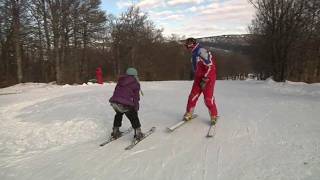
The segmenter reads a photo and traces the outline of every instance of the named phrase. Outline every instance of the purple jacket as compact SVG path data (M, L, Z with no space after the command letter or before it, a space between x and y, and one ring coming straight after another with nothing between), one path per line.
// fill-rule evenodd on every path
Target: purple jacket
M119 78L112 97L110 98L109 102L117 103L121 104L125 106L133 107L135 111L138 111L139 109L139 103L140 97L139 93L140 89L140 85L136 78L134 76L124 75Z

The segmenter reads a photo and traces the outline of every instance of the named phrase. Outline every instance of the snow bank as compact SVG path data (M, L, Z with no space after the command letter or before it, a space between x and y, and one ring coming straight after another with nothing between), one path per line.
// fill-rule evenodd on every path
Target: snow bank
M64 122L59 122L46 124L30 122L20 122L16 123L15 127L5 127L13 129L1 133L1 146L0 151L9 152L15 154L49 148L58 146L71 144L83 142L93 139L97 138L99 134L97 130L98 128L97 124L92 121L88 120L71 120Z
M319 96L320 94L320 83L309 84L302 82L293 82L289 81L283 82L276 82L270 78L265 81L267 89L268 88L270 88L279 93L283 94L287 94L304 95Z
M103 88L98 96L94 94L88 95L88 91L92 90L91 86L73 86L69 85L59 86L50 84L32 83L25 83L2 89L5 92L11 91L16 92L21 92L16 97L12 95L8 96L1 96L0 111L0 152L5 152L12 155L60 146L84 142L89 140L96 139L106 132L103 128L104 118L103 108L106 108L105 97ZM94 109L95 105L100 108Z

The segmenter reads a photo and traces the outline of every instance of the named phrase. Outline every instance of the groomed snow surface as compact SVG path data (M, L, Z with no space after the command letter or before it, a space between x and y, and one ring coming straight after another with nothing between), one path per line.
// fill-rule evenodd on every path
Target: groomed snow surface
M141 99L139 115L143 131L147 130L153 126L157 127L156 132L144 140L131 150L124 150L133 137L132 133L103 147L98 147L112 131L114 112L108 102L116 84L91 84L58 86L51 84L28 83L0 89L0 180L7 180L194 180L320 180L320 84L309 84L288 82L284 83L277 83L271 80L257 81L217 81L215 95L220 117L214 138L205 138L209 120L209 116L201 95L195 112L200 116L170 134L165 129L178 122L184 113L188 95L192 85L192 81L141 82L144 95ZM124 117L122 128L123 131L130 126L129 121Z

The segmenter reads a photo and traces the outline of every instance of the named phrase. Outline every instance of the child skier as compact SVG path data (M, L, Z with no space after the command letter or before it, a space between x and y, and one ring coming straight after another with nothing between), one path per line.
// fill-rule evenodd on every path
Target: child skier
M187 121L192 119L192 115L200 94L203 93L205 103L209 111L211 122L212 124L216 124L218 117L217 110L215 102L215 99L213 95L216 78L216 72L215 59L208 50L200 46L200 44L196 42L196 39L192 38L188 38L185 42L185 46L188 50L192 52L192 65L193 71L195 75L193 84L192 89L189 95L186 111L184 115L184 120Z
M141 131L141 125L138 117L139 103L140 97L139 93L140 89L140 84L138 78L138 71L134 68L128 68L125 75L120 76L112 97L111 97L109 101L116 113L114 118L113 129L111 136L117 138L121 136L121 133L119 129L122 124L123 113L130 121L135 133L134 138L139 140L145 135Z

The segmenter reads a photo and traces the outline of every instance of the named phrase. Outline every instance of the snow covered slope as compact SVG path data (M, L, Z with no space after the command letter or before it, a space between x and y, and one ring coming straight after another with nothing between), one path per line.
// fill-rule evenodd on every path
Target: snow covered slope
M198 180L202 179L213 180L233 180L237 179L246 180L256 179L269 180L279 179L284 180L318 180L320 176L320 84L309 85L301 83L276 83L270 80L265 82L259 81L218 81L215 94L221 118L218 123L216 137L209 139L205 137L209 122L207 109L204 105L202 97L200 97L196 111L199 117L172 133L166 132L166 127L173 125L181 119L192 82L186 81L142 82L142 89L145 95L141 99L141 109L139 113L143 131L156 125L157 131L130 151L123 150L130 142L132 134L126 136L104 147L98 147L111 132L114 113L107 101L112 94L115 84L66 86L59 86L47 84L36 84L32 83L22 84L0 90L0 180L31 180L58 179L85 180L89 179L104 180L142 180L146 179L159 180ZM122 130L130 126L128 120L124 118Z

